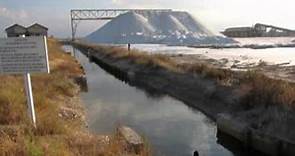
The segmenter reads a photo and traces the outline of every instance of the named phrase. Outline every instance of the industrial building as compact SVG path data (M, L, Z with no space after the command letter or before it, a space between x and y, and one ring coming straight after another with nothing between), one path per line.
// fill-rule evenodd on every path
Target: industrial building
M30 36L47 36L48 34L48 28L40 24L36 23L28 27L27 28L18 24L15 24L5 29L6 33L7 33L7 37L13 37Z
M36 23L32 25L27 28L27 35L25 36L47 36L48 34L48 28L44 26L37 23Z
M280 37L295 36L295 31L293 30L288 29L275 26L257 23L252 27L235 27L226 29L224 32L220 32L223 34L228 37L234 37L238 38L247 37Z
M223 32L222 32L225 36L232 37L256 37L256 33L254 29L251 27L235 27L233 28L229 28L227 29Z
M6 33L7 33L7 37L18 37L25 36L27 32L27 31L26 27L16 24L13 25L5 29Z

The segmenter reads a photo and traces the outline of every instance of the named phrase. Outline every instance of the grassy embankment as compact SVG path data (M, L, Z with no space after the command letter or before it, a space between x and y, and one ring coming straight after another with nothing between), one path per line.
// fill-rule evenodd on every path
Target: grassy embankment
M266 109L270 107L277 107L284 112L295 111L295 85L291 83L282 80L278 80L272 79L255 70L251 71L243 72L236 72L226 69L219 69L212 66L208 64L197 63L193 64L179 64L167 56L159 54L150 54L143 52L135 50L129 52L124 48L112 47L100 46L88 44L82 44L97 51L105 53L105 56L114 58L115 59L126 59L133 63L142 65L148 68L159 68L166 69L173 72L182 73L189 73L201 75L205 78L213 79L217 81L219 85L223 85L237 88L237 96L241 97L240 103L242 107L242 111L248 111L257 107L262 107Z
M78 85L74 83L73 78L79 76L83 75L83 70L74 58L69 55L64 53L57 41L53 39L48 39L49 55L51 74L32 74L32 81L37 121L37 129L33 128L27 114L26 99L24 90L23 77L18 75L12 75L0 76L1 83L0 86L0 155L10 156L11 155L53 156L82 155L120 155L126 152L124 147L116 135L108 137L108 139L104 139L105 137L89 134L85 128L83 109L78 97L79 89ZM149 150L144 150L141 155L150 155Z

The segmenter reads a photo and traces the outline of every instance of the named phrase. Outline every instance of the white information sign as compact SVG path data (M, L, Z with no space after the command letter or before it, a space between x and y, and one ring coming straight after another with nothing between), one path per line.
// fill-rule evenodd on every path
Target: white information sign
M23 38L19 37L5 38L0 39L0 73L5 74L17 74L34 73L38 73L42 72L49 73L49 68L48 57L46 37L41 36L39 37L27 37Z
M0 74L24 74L25 86L27 98L28 112L34 126L36 129L36 118L34 106L33 94L32 90L30 73L38 73L42 72L49 73L49 63L48 59L47 40L45 36L39 37L20 37L4 38L0 39Z

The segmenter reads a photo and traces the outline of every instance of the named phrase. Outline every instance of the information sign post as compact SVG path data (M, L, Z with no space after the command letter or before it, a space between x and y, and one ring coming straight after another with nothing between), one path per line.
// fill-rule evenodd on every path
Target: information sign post
M46 37L28 37L22 38L18 37L6 38L0 39L0 74L22 74L24 75L26 95L27 97L28 112L34 126L36 127L36 117L35 113L33 95L31 81L30 73L49 73L49 63L48 58L47 41Z
M24 73L24 78L25 88L27 99L28 113L31 118L33 124L36 129L36 119L35 110L33 96L31 81L31 78L30 73L26 73L25 75Z

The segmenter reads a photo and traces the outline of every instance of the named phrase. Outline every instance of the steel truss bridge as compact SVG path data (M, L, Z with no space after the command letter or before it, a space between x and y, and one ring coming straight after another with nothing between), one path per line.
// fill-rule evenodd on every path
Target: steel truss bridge
M78 25L81 21L100 20L111 20L115 18L119 15L128 12L132 12L141 13L146 11L161 12L169 12L173 10L169 9L73 9L75 10L71 10L71 24L72 36L72 40L75 40L78 27Z

